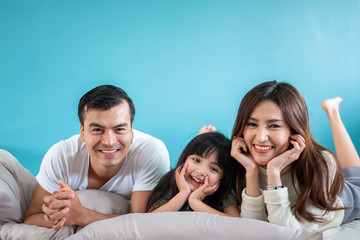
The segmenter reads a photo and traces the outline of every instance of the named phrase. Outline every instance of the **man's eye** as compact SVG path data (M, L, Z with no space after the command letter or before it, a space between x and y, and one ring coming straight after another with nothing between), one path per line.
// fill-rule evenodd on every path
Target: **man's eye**
M117 128L116 131L119 132L125 131L125 128Z

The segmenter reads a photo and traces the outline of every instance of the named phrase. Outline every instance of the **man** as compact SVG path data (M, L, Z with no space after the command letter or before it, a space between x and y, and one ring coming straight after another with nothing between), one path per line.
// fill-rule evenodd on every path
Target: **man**
M115 192L130 200L130 213L145 212L146 204L149 194L162 175L169 171L169 154L162 141L133 129L133 124L135 109L132 101L122 89L111 85L103 85L93 89L84 95L80 100L78 108L78 114L80 122L80 135L76 135L51 147L43 159L37 178L38 182L28 209L24 217L24 223L58 229L65 225L71 225L85 226L95 221L116 216L114 215L106 215L83 207L76 195L75 190L94 189Z

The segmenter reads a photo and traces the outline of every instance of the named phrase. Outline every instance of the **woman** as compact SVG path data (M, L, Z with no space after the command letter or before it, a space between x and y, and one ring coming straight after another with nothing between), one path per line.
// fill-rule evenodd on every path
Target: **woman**
M289 84L273 81L260 84L249 91L241 102L233 130L231 155L239 162L237 180L237 192L238 198L241 203L241 217L267 220L272 223L294 228L304 228L310 230L322 230L340 225L351 220L346 218L349 211L356 215L356 208L346 208L351 206L344 206L343 194L344 180L343 172L334 154L314 140L310 130L307 106L303 98L296 88ZM360 192L360 188L354 186L355 191ZM356 194L349 197L356 198ZM351 158L357 158L353 154Z

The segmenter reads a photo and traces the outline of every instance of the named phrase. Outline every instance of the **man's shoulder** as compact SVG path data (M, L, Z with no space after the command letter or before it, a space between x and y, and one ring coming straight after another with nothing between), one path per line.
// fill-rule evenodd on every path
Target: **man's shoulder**
M154 137L148 134L141 132L137 130L133 130L134 132L134 138L130 150L128 157L138 162L147 161L145 162L158 161L168 161L169 157L168 151L165 145L161 140Z
M133 132L134 136L133 141L131 145L131 149L134 150L139 147L141 148L147 146L145 145L150 145L154 147L161 147L165 146L163 142L161 140L146 133L133 129Z
M62 153L68 155L76 154L85 150L86 150L85 144L80 140L80 134L76 134L69 138L64 140L59 141L50 148L49 153L61 154Z

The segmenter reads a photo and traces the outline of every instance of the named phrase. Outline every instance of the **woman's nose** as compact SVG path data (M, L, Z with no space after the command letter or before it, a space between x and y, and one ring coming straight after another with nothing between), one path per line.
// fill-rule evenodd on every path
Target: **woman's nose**
M258 128L257 134L257 138L260 142L264 142L268 140L268 132L266 128L264 127L260 128Z

